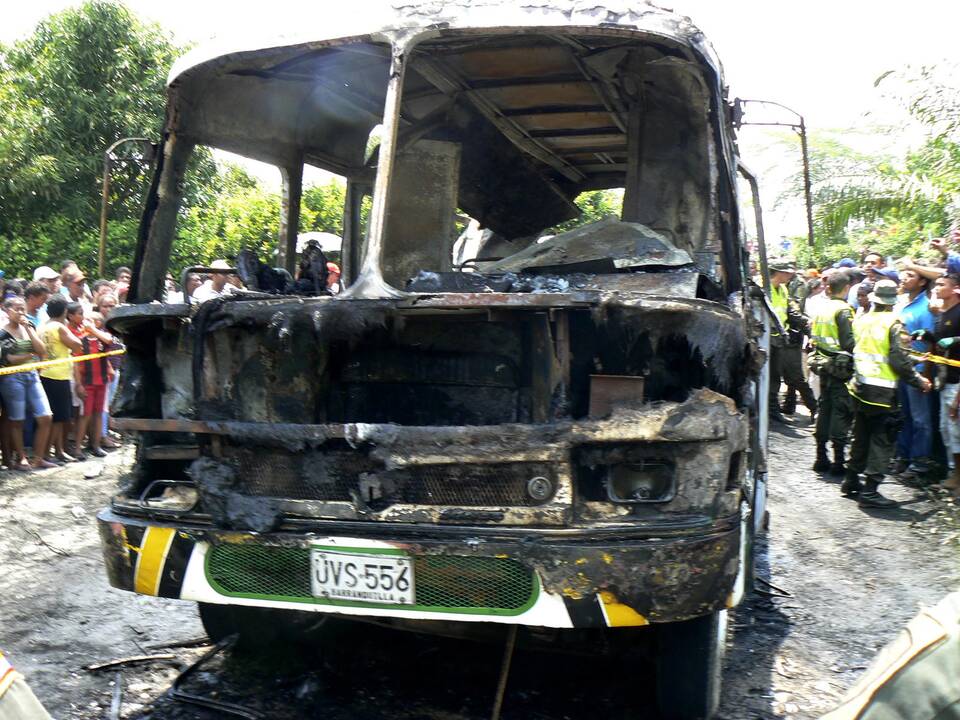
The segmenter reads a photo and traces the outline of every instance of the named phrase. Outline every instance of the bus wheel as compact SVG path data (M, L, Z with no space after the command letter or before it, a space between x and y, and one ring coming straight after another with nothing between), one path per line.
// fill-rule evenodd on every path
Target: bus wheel
M210 640L216 643L232 635L238 635L237 648L243 651L261 651L284 646L309 644L311 639L316 636L326 616L315 613L276 609L206 603L198 603L200 620Z
M726 630L726 609L695 619L658 626L656 665L657 699L661 717L665 720L710 720L718 708Z

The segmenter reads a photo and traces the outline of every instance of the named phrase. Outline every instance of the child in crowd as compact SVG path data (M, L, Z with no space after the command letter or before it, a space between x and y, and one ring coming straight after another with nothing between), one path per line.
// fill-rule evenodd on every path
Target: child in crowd
M76 459L66 453L64 448L69 424L72 419L72 401L71 378L74 371L69 363L46 368L40 371L40 378L50 404L53 415L51 439L56 459L66 463ZM58 293L47 302L48 321L42 327L41 334L47 353L47 358L51 360L66 358L73 352L82 352L83 344L66 325L67 299Z
M89 435L89 452L96 457L105 457L107 453L101 447L101 428L107 388L112 379L114 370L106 358L97 358L76 363L74 367L75 390L82 402L81 414L78 420L75 435L78 447L82 447L84 436ZM103 353L105 344L101 339L103 332L97 328L95 322L83 323L83 307L75 308L76 303L72 303L68 308L68 319L75 334L80 331L81 351L74 351L74 355L84 355ZM99 318L102 326L102 316L94 312ZM77 324L78 319L80 324L78 329Z

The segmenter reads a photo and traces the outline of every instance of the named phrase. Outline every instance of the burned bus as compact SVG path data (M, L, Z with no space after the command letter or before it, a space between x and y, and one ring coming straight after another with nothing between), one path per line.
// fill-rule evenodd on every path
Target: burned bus
M355 617L400 627L533 628L542 634L594 633L655 642L660 703L674 717L708 717L716 706L726 610L737 604L751 578L752 539L760 526L765 496L765 347L769 314L749 280L733 110L712 48L689 20L651 5L495 2L406 3L377 24L364 16L272 43L201 48L181 59L170 73L164 137L139 232L130 299L109 321L128 349L123 383L114 407L118 425L137 436L136 464L99 520L110 584L133 592L196 601L211 636L294 623L304 617ZM176 229L185 174L196 148L217 148L275 165L285 181L277 257L237 260L247 289L200 303L162 303ZM304 165L345 177L342 292L331 294L297 255L296 240ZM622 187L622 214L560 232L553 229L577 217L581 192ZM482 232L458 241L458 218L469 218Z

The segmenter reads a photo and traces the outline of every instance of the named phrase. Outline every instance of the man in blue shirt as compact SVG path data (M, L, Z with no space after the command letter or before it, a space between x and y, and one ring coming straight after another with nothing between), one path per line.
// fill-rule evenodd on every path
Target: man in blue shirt
M899 478L906 483L918 482L929 469L932 444L932 409L930 397L918 389L901 382L898 387L901 415L903 422L897 441L897 455L906 465L905 470ZM934 331L935 325L934 315L930 312L927 294L930 281L913 270L904 270L900 276L900 296L895 310L907 333L914 337ZM915 339L910 348L921 353L926 350L924 343ZM919 363L914 368L923 374L924 363Z

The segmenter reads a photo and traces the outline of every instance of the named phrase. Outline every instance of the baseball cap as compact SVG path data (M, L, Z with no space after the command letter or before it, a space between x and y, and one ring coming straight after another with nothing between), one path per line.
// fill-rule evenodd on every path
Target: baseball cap
M61 275L48 266L39 266L34 270L33 279L35 281L47 280L59 278Z
M857 263L853 259L849 258L844 258L839 261L832 266L835 268L852 268L857 266Z
M899 276L895 269L891 268L873 268L871 272L881 276L886 279L895 282L899 283Z

